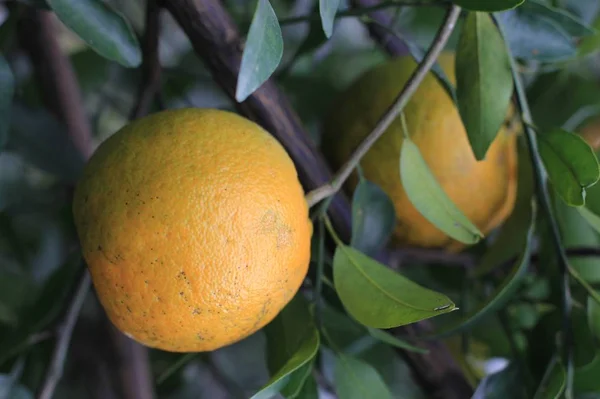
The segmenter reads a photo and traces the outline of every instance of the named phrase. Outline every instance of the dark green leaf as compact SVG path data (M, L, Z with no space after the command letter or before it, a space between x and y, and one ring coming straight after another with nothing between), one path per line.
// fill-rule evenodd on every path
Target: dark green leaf
M538 0L529 0L523 4L523 10L528 11L541 17L544 17L554 22L568 34L574 37L579 37L592 36L596 31L566 11L553 7Z
M452 201L439 185L422 156L417 145L408 138L404 138L401 150L400 163L400 174L403 187L410 201L421 214L438 228L453 238L467 244L477 243L484 236L479 230L462 212Z
M361 179L353 195L352 206L352 233L351 246L368 255L372 255L385 246L395 226L396 217L393 202L381 188L375 184L369 181Z
M340 0L319 0L319 7L323 30L327 38L331 37L333 32L333 28L337 11L339 7Z
M588 296L587 304L587 308L588 322L590 329L594 335L596 339L600 342L600 305L595 299L590 296Z
M535 224L535 207L530 216L529 227L525 241L522 248L520 257L515 263L510 273L492 295L490 295L488 300L481 304L475 309L448 326L443 327L440 331L426 337L430 339L434 338L438 339L443 337L447 337L458 332L463 331L480 322L487 316L494 313L508 302L514 295L517 291L526 275L529 263L533 236ZM536 204L532 202L532 208Z
M117 62L126 67L138 67L141 63L141 50L137 39L131 27L124 17L108 6L104 1L92 0L46 0L59 19L93 49L104 57Z
M577 54L577 49L574 40L555 22L542 15L532 12L524 7L519 7L518 9L505 12L498 14L498 20L502 24L504 35L508 42L512 53L515 57L527 60L536 60L544 62L554 62L563 61L573 57Z
M593 361L581 367L576 368L575 372L574 381L574 387L576 391L581 392L600 392L600 378L597 377L600 375L600 353L596 353Z
M7 141L10 121L10 113L15 86L14 77L11 69L5 58L0 55L0 150L3 148Z
M452 2L466 9L474 11L484 11L491 12L507 10L514 8L522 4L525 0L452 0Z
M300 368L290 374L286 384L280 391L281 395L288 399L292 399L298 397L306 384L307 379L311 376L313 369L313 364L314 363L310 362L305 364Z
M283 51L283 40L280 26L276 15L269 1L267 0L259 0L257 6L249 31L243 54L236 90L236 99L239 103L245 100L267 80L276 69L282 57Z
M470 12L464 23L458 46L456 58L456 72L458 107L474 154L477 160L483 160L491 144L494 140L506 117L513 89L513 82L509 58L504 42L498 30L488 14L479 12Z
M85 163L84 158L70 139L63 125L44 109L29 109L20 104L14 103L11 112L11 133L7 145L7 149L19 154L33 164L41 169L58 176L67 182L75 182L79 176Z
M568 204L572 206L580 206L585 204L585 189L597 182L600 177L600 167L597 159L592 149L580 136L561 129L557 129L544 134L538 135L539 151L547 170L550 179L559 196Z
M319 399L318 388L315 378L311 375L309 375L297 396L296 395L295 399ZM292 398L287 398L290 399Z
M387 344L395 347L401 349L408 351L425 354L429 353L429 350L412 345L409 343L396 337L385 331L378 329L368 328L369 333L375 338Z
M534 399L559 399L564 391L566 384L566 371L562 363L556 356L554 356L547 368L541 383L535 394Z
M263 388L251 398L256 399L264 399L272 397L276 393L285 391L289 395L298 391L303 384L312 366L310 362L315 356L320 344L318 332L314 324L305 300L298 294L271 323L266 326L268 353L268 363L272 377ZM292 386L288 386L292 382Z
M473 399L505 399L509 398L514 399L525 399L526 397L523 391L523 381L518 367L513 364L510 364L501 371L486 376L479 384L472 398Z
M334 379L337 396L341 399L362 399L367 398L388 399L392 398L391 393L379 373L370 365L358 359L344 354L338 353L334 369Z
M455 310L455 304L446 296L423 287L409 280L351 247L343 246L338 246L334 256L334 283L339 296L345 307L354 318L366 326L377 328L390 328L408 324Z

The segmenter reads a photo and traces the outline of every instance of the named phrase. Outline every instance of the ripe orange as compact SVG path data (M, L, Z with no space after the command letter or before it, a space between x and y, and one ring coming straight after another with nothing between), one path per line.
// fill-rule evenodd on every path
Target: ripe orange
M589 121L582 126L579 133L584 140L596 151L600 150L600 118L597 117Z
M292 161L279 143L258 125L233 113L208 109L184 109L160 112L133 122L102 143L87 165L75 192L73 212L83 251L100 301L112 322L123 332L142 344L164 350L177 352L208 351L236 342L258 330L272 320L297 292L306 274L309 263L312 228L302 188Z
M420 150L430 169L443 189L463 213L485 234L503 222L512 211L516 197L517 177L516 128L517 123L513 123L511 112L483 161L476 160L470 147L464 126L454 102L431 72L419 87L404 110L410 136ZM323 149L335 169L346 162L359 143L367 136L398 94L416 67L415 61L408 55L381 64L363 74L341 97L334 106L324 126ZM360 164L366 178L379 185L390 197L394 203L397 219L394 235L396 244L425 247L443 247L454 251L465 247L437 228L420 214L407 197L400 180L399 160L403 139L402 125L399 117L363 158ZM454 53L445 53L439 57L439 62L449 79L454 83ZM352 191L358 180L356 173L349 181L348 188Z

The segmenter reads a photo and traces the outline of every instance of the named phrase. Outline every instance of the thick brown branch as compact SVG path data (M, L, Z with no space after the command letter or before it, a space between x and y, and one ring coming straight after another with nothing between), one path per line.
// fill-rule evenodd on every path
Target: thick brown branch
M232 99L234 98L238 74L241 62L243 43L237 28L219 0L171 0L163 3L185 31L198 55L203 59L212 72L215 79ZM286 97L273 81L269 80L244 102L236 104L242 114L258 123L277 138L286 149L295 163L299 173L299 177L306 191L319 187L331 180L332 175L324 159L317 150ZM330 208L330 213L334 226L343 239L350 237L350 207L347 199L341 193L336 196Z
M144 36L142 42L142 50L143 56L141 84L137 102L131 114L131 119L136 119L147 114L150 110L153 102L160 88L161 80L161 69L159 57L159 35L160 29L159 25L160 7L158 0L147 0L146 23Z

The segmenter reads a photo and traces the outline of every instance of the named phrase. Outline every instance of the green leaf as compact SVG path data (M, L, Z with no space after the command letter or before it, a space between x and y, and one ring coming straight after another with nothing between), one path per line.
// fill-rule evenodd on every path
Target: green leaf
M463 25L456 55L456 71L458 107L474 154L477 160L483 160L491 144L496 137L506 117L513 89L513 81L508 53L501 35L488 14L479 12L470 12Z
M341 399L362 399L367 398L388 399L392 398L391 394L380 374L370 365L356 358L338 352L334 368L334 379L337 396Z
M533 209L530 216L529 225L526 238L524 242L520 257L515 263L509 275L505 278L503 282L489 298L489 299L467 314L451 324L441 328L438 332L422 337L428 339L440 339L468 329L481 321L487 316L494 313L512 299L520 286L527 273L530 258L532 242L535 226L535 203L531 202Z
M590 210L586 207L578 207L577 210L581 215L588 223L588 224L596 230L596 232L600 233L600 216L599 216Z
M305 364L300 368L290 374L286 384L280 391L281 395L288 399L292 399L299 396L313 370L313 364L314 363L310 362Z
M585 189L597 182L600 177L600 167L597 159L592 149L580 136L561 129L556 129L544 134L538 135L539 152L545 165L550 179L559 196L570 206L580 206L585 204Z
M11 133L6 148L10 151L17 153L37 167L61 178L67 182L76 182L85 164L85 160L68 136L65 127L44 109L29 109L18 103L14 103L11 112Z
M577 50L574 39L568 35L562 27L552 20L525 7L520 7L517 9L497 14L498 20L502 25L504 34L513 55L517 58L528 60L535 60L543 62L557 62L567 60L577 55Z
M122 15L109 7L104 1L92 0L46 0L59 19L93 49L105 58L115 61L126 67L138 67L141 63L141 50L137 39L131 27Z
M566 384L566 370L556 355L555 355L548 366L541 382L535 394L534 399L559 399L564 391Z
M351 246L368 255L372 255L385 246L394 229L396 220L393 202L381 188L375 184L369 181L361 179L353 195L352 204L352 231Z
M316 328L305 300L298 294L294 298L272 322L267 325L265 329L268 339L267 343L268 363L272 378L251 398L256 399L265 399L270 398L277 393L289 390L288 394L299 391L312 367L310 362L316 354L320 344L319 334Z
M311 375L309 375L297 396L296 395L295 399L319 399L318 388L315 378ZM292 399L291 397L287 399Z
M468 10L477 11L484 11L491 12L507 10L514 8L522 4L525 0L452 0L452 2Z
M590 328L596 339L600 342L600 305L592 296L588 296L587 305L587 309L588 323Z
M387 344L395 347L401 349L408 351L425 354L429 353L428 349L418 347L398 338L395 336L385 331L378 329L368 328L369 333L375 338Z
M15 85L14 77L11 68L5 58L0 55L0 149L2 149L8 140L8 133L10 122L10 115L13 96L14 95Z
M281 60L283 52L283 40L280 26L276 15L269 1L267 0L259 0L257 6L249 31L241 62L236 91L236 100L240 102L244 101L268 79L276 69Z
M339 7L340 0L319 0L319 8L323 31L328 39L332 36L335 19L336 14Z
M467 244L477 243L484 236L479 230L461 211L452 201L443 190L431 172L415 143L408 138L404 138L401 151L400 162L400 174L403 187L410 201L421 214L438 228L453 238Z
M544 17L554 22L569 35L575 37L583 37L595 35L595 30L583 22L573 15L566 11L549 5L537 0L529 0L523 4L523 10L536 14L540 17Z
M518 367L511 363L505 368L498 372L486 376L479 384L474 394L471 399L504 399L508 398L515 399L525 399L526 397L523 390L524 387L521 374Z
M585 365L586 366L576 368L575 372L574 381L574 387L577 392L587 392L600 391L600 380L598 377L600 374L600 353L596 353L593 361Z
M336 249L333 262L334 282L336 290L344 306L355 319L366 326L377 328L390 328L408 324L453 311L455 307L454 303L446 296L423 287L411 281L349 246L340 245Z

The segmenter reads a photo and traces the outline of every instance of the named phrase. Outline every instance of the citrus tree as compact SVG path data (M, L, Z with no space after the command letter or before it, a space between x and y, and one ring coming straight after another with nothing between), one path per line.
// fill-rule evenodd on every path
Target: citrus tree
M0 5L0 398L405 398L600 398L600 163L600 0L10 0Z

